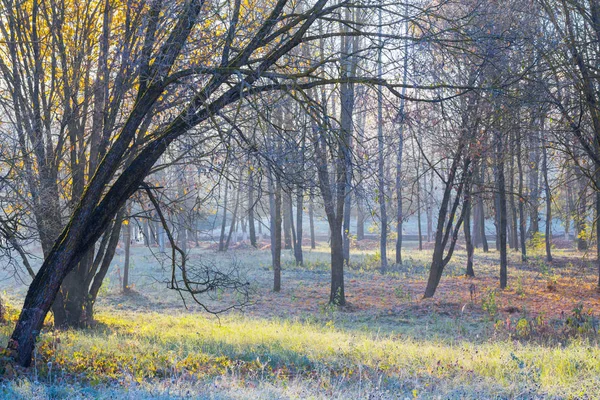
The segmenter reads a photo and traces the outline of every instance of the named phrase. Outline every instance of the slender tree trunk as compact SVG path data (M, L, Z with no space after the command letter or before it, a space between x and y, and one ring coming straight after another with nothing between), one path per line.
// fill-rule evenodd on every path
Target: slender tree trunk
M89 321L93 321L93 307L96 301L100 289L114 257L118 243L122 226L122 222L124 215L124 208L117 213L117 214L111 228L104 234L107 235L106 242L106 247L104 252L98 251L102 256L96 256L95 264L99 266L97 274L93 278L90 288L86 304L86 314Z
M529 136L530 141L529 162L529 194L530 216L529 237L532 237L539 232L539 175L540 153L539 133L537 129L536 123L541 123L541 117L533 117L534 126L532 131Z
M398 145L396 157L397 161L396 166L396 188L397 204L396 227L397 234L396 247L396 259L395 261L397 265L402 265L402 246L403 234L402 230L404 215L403 216L402 182L402 168L404 144L404 133L405 115L404 115L406 87L408 70L408 41L405 41L403 61L403 85L401 94L400 105L398 113L396 117L398 126ZM409 33L408 20L405 24L405 36ZM405 10L408 14L408 3L406 3ZM418 166L417 168L417 176L418 174Z
M459 203L463 185L459 185L459 190L454 199L452 206L450 207L452 188L454 181L452 177L456 175L458 164L458 158L453 163L444 192L439 211L436 232L434 250L429 276L425 292L424 298L428 298L433 297L438 286L444 269L451 257L458 237L459 230L464 218L464 208L455 226L454 222ZM444 257L444 252L450 238L450 244L448 254ZM467 184L466 180L463 184ZM457 152L460 154L461 150Z
M597 253L596 258L597 258L598 280L598 288L600 291L600 169L596 166L594 177L595 204L596 212L595 220L596 234L596 249ZM594 143L596 155L600 157L600 138L596 134Z
M314 218L314 201L313 196L312 189L311 189L309 201L309 225L310 233L311 249L315 249L316 247L315 233Z
M511 246L513 249L518 251L519 247L518 223L517 220L517 209L515 201L515 192L514 181L515 175L514 150L512 147L510 153L510 167L509 190L510 207L511 213L510 212L511 219L510 228L511 234L510 238ZM521 133L517 132L512 134L510 138L514 138L514 136Z
M479 226L483 252L485 253L489 252L489 247L486 235L485 226L485 205L481 196L479 198L480 205ZM480 176L480 188L483 189L485 184L485 177L486 163L484 158L481 163Z
M343 247L343 242L342 227L341 225L332 229L331 242L331 278L330 303L335 305L342 306L346 305L344 286L344 270Z
M164 254L166 253L165 234L165 230L163 225L159 222L158 225L157 229L158 241L159 249L159 253Z
M419 251L423 251L423 241L422 228L421 223L422 219L420 191L420 182L417 182L417 221L418 227L417 225L418 233L418 245Z
M291 194L284 190L282 203L283 221L284 250L292 249L292 228L291 217L293 213L291 203Z
M303 235L303 213L304 195L301 188L299 186L297 195L296 206L296 243L294 247L295 253L296 265L303 265L303 253L302 249Z
M596 186L595 190L596 212L596 245L597 257L598 279L598 287L600 290L600 218L600 169L596 169L595 176L595 186Z
M149 245L150 247L150 233L148 220L147 218L143 218L142 223L143 234L144 246L148 247Z
M564 213L565 236L564 234L566 240L570 240L571 221L572 209L572 195L571 184L567 182L566 187L566 196L565 203Z
M351 172L348 172L346 179L346 190L347 194L345 200L344 212L343 225L343 257L345 265L349 265L350 259L350 229L352 197L350 193L351 189ZM349 157L347 161L351 161ZM347 168L351 168L350 164Z
M520 238L521 258L522 262L527 261L526 236L525 202L524 191L524 176L522 162L521 132L518 132L516 137L517 155L517 161L519 185L518 191L519 199L519 228Z
M402 180L401 176L402 172L402 162L403 134L401 131L399 137L400 143L398 148L396 172L397 173L396 180L397 211L396 220L396 228L397 236L395 252L396 254L396 259L395 261L396 265L402 265L402 259L403 221L404 218L403 213L402 190Z
M422 236L421 217L422 213L421 206L421 168L420 170L421 162L421 157L416 156L415 152L414 139L412 145L413 159L415 160L417 168L416 169L416 187L417 193L416 191L417 203L417 223L419 252L423 250L422 241Z
M250 171L248 182L248 214L249 236L251 246L257 248L257 242L255 226L254 207L255 207L254 186L254 172Z
M427 198L426 202L427 206L427 242L431 242L433 238L433 207L434 197L433 196L434 172L431 168L429 184L430 185L429 190L427 194ZM427 185L425 182L425 188Z
M221 228L219 243L219 251L225 251L225 236L227 221L227 217L228 195L228 190L229 184L226 180L225 183L225 190L223 202L223 214ZM163 237L163 241L164 243L164 239Z
M500 129L496 129L496 142L497 149L496 153L497 175L498 205L497 211L498 215L499 231L497 234L497 241L499 242L500 260L500 286L503 290L507 285L507 218L506 195L506 191L504 169L504 159L503 161L504 147L502 137L502 133Z
M235 201L234 208L232 215L232 218L229 231L227 237L223 250L226 251L228 250L231 240L233 232L236 231L237 233L237 217L239 206L240 201L241 183L238 187Z
M357 229L356 233L358 241L364 240L364 229L366 216L365 214L363 201L361 197L357 191Z
M474 169L474 175L476 180L475 187L479 193L472 197L472 205L471 209L473 218L473 226L472 241L475 248L479 248L482 244L482 239L481 235L482 231L480 226L481 222L480 214L483 212L483 202L482 198L483 194L482 191L483 189L479 180L479 171L481 167L478 162Z
M588 250L587 231L587 214L588 210L587 203L587 196L588 182L587 177L585 177L583 173L577 172L579 187L579 197L578 201L579 205L579 209L577 215L577 246L579 251L584 251Z
M467 186L465 189L465 196L463 205L464 211L464 220L463 225L466 247L467 253L467 257L466 276L473 277L475 276L473 265L474 252L474 248L471 235L471 213L472 205L471 207L472 200L470 188Z
M131 236L131 208L131 204L128 204L126 208L127 208L127 219L124 220L123 223L126 227L123 235L124 249L125 254L124 257L123 276L122 289L124 293L129 292L129 280L130 258Z
M281 226L282 222L282 207L280 179L278 176L274 180L270 171L268 175L269 194L271 217L270 219L271 223L271 246L272 262L274 274L274 280L273 291L278 293L281 289L281 268L282 230Z
M383 102L382 91L383 89L380 85L377 96L377 129L378 151L378 197L380 216L380 246L381 268L381 273L385 273L387 269L387 222L385 176L384 171L385 155L384 151L385 147L383 132ZM383 75L382 70L382 56L380 47L377 58L378 77L381 79ZM382 46L382 11L379 7L379 41Z
M551 252L552 230L552 208L551 206L552 200L549 182L548 171L548 159L546 141L544 136L546 132L542 132L542 172L544 181L544 185L546 201L545 241L546 253L546 259L550 262L553 258Z

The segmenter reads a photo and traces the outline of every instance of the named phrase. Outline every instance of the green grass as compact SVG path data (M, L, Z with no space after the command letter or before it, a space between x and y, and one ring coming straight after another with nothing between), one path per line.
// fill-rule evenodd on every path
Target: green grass
M285 387L290 386L296 390L302 386L313 396L343 396L347 391L366 398L373 390L389 390L399 397L415 395L424 398L435 396L463 398L548 396L565 397L593 396L600 382L600 349L588 340L572 341L563 347L507 341L487 340L482 342L445 340L441 338L419 340L398 335L337 329L334 322L320 324L230 316L218 320L197 315L103 311L97 316L100 326L93 330L63 332L56 336L52 332L42 335L36 359L35 375L30 378L48 390L62 386L66 383L85 382L95 390L153 387L157 390L167 382L178 382L198 396L206 395L206 384L225 379L231 387L278 388L285 394ZM35 385L16 381L4 392L17 394L19 390L31 390ZM10 330L4 326L2 341ZM251 398L253 390L246 393Z
M411 297L404 290L390 294L401 311L390 313L370 309L344 312L323 306L317 311L292 315L284 308L278 310L277 301L294 308L303 290L328 283L328 249L323 246L305 254L305 267L296 267L289 252L284 253L284 291L276 296L270 290L269 251L243 250L223 254L203 250L196 253L218 264L237 262L258 293L266 294L271 308L259 304L244 314L230 313L218 319L201 313L197 307L186 312L176 294L165 289L159 278L167 273L147 249L135 248L132 274L135 291L133 296L123 296L118 291L120 287L114 268L97 307L97 327L87 330L43 333L38 344L34 368L18 376L5 376L0 387L0 398L132 398L288 399L373 398L456 398L600 398L600 350L595 332L572 336L529 338L519 338L496 329L497 321L484 313L479 300L470 313L449 313L413 308ZM408 251L404 255L405 265L391 270L385 279L401 285L405 279L424 281L431 252ZM361 281L380 276L373 260L376 252L364 250L352 254L354 264L347 272L347 279ZM528 293L522 282L526 278L545 279L541 258L516 271L511 269L510 284ZM476 273L488 276L497 273L496 253L476 254ZM462 275L465 254L459 250L444 275ZM13 305L18 305L24 289L20 288L7 293ZM0 340L5 344L12 327L11 323L0 327ZM555 268L552 273L569 275L582 269L574 266L565 269ZM511 266L518 263L519 254L511 253ZM572 256L568 251L557 256ZM326 303L325 298L313 302Z

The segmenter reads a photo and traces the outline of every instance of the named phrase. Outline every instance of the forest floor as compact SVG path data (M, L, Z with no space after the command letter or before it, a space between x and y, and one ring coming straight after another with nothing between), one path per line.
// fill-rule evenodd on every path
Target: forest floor
M170 275L170 261L146 247L133 247L132 290L124 295L120 289L122 254L117 255L96 307L97 326L83 331L55 331L49 327L42 333L35 356L35 366L24 374L7 370L1 383L0 398L208 398L212 399L363 398L371 399L450 398L600 398L600 348L598 344L598 315L600 307L595 256L568 249L554 250L554 262L546 262L542 253L531 249L528 263L522 263L518 252L509 253L509 288L499 291L498 253L475 253L475 278L464 278L465 252L459 249L446 269L434 299L422 299L432 250L417 251L410 242L404 252L402 266L391 267L386 274L379 273L376 243L362 243L353 250L346 276L347 307L340 309L329 306L329 266L326 242L313 249L305 248L305 266L296 267L290 250L283 253L282 291L273 293L269 248L257 250L242 245L223 254L208 246L192 249L189 263L211 264L224 269L234 268L249 285L250 296L244 307L213 317L186 297L187 309L178 293L165 287ZM10 281L3 281L4 299L10 306L8 323L0 327L0 340L6 344L26 287ZM237 295L218 290L202 301L211 308L225 307L245 300Z

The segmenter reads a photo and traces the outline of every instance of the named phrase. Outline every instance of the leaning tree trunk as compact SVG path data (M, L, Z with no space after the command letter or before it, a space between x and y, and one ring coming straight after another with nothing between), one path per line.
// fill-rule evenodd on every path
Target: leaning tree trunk
M28 289L19 318L9 341L8 348L11 357L24 367L30 366L35 343L45 318L66 276L94 247L96 242L106 231L123 205L144 183L153 166L172 142L195 126L205 121L218 110L239 100L242 94L237 87L228 89L208 106L193 101L163 130L152 136L124 169L119 173L125 153L129 150L141 124L150 113L156 102L164 93L166 88L163 82L179 55L203 7L203 1L191 0L180 11L173 29L164 42L157 50L152 67L142 69L140 73L142 77L136 100L123 125L112 141L100 164L85 188L83 195L74 210L67 225L55 242ZM206 87L202 94L208 98L222 86L218 84L213 87ZM316 18L317 12L303 25L307 28ZM326 2L322 1L315 6L318 12ZM260 29L265 35L269 29ZM224 79L231 75L225 74ZM277 61L278 55L272 62Z
M86 303L86 313L88 320L93 322L93 307L96 301L99 292L114 257L122 228L122 222L124 215L124 211L120 210L111 226L105 233L98 253L103 255L100 257L97 256L94 262L97 266L98 271L91 281L86 283L90 288L88 297Z
M453 203L451 203L452 192L456 182L456 176L460 159L464 146L464 140L461 140L446 181L443 195L438 215L437 227L435 237L434 251L424 298L428 298L433 297L441 279L442 274L445 267L450 260L453 253L458 236L459 229L464 219L465 206L463 208L460 216L454 226L456 214L464 187L469 184L471 174L467 172L469 167L470 161L466 160L461 182L457 188ZM449 250L445 256L444 254L448 244L448 240L450 240Z
M458 236L459 230L464 218L464 206L459 218L454 227L453 224L460 200L461 193L464 183L460 185L453 203L452 207L450 207L451 188L452 183L446 185L439 212L438 219L433 256L430 268L430 272L426 288L424 298L428 298L433 297L441 279L444 268L450 260L454 250ZM449 250L446 255L443 255L448 244L448 240L450 240Z

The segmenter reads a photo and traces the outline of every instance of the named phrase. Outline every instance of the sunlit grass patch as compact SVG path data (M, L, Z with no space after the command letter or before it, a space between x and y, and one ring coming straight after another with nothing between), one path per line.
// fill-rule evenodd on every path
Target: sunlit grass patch
M375 388L377 382L408 393L448 394L459 387L470 388L474 394L484 390L488 395L499 394L512 396L524 391L535 393L562 396L594 393L600 381L600 349L588 340L572 341L564 347L509 341L449 341L431 338L420 340L403 335L374 333L339 329L333 321L326 323L304 323L292 321L255 319L242 316L228 316L220 321L195 314L168 315L157 313L119 312L103 312L98 315L99 326L95 330L45 333L39 342L34 372L39 381L54 384L85 380L93 385L104 384L130 385L167 380L194 382L227 377L250 382L304 382L328 388L337 381L353 387L363 383ZM3 341L10 330L2 327Z

